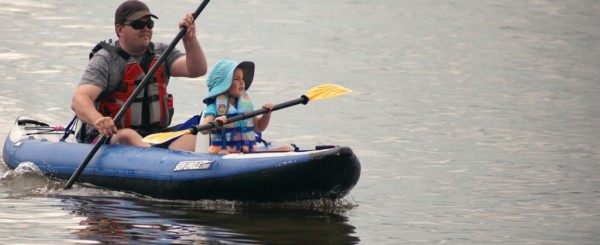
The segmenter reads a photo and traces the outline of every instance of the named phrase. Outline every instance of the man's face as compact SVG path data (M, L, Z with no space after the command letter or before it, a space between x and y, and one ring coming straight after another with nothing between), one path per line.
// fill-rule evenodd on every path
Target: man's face
M152 33L153 22L149 16L140 18L134 21L128 21L123 24L117 25L117 34L118 32L120 42L125 42L129 46L136 49L143 49L147 48L152 38Z

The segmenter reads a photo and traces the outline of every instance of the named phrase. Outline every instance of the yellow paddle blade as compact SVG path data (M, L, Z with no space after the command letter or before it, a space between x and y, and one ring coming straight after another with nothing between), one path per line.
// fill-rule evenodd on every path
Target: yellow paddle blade
M306 95L309 99L310 101L329 98L346 94L352 92L351 90L336 84L321 84L323 85L316 86L312 88L308 91Z
M186 134L191 134L191 130L190 129L187 129L178 131L171 132L167 132L152 134L145 137L141 140L144 142L152 144L161 144L166 142L170 140Z

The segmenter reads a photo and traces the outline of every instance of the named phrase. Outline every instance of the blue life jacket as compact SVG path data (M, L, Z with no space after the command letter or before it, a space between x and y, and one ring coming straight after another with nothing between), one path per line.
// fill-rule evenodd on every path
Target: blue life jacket
M256 150L256 138L254 128L254 123L253 118L246 119L231 123L225 124L218 132L210 134L210 142L209 153L218 153L220 150L225 149L230 153L241 152L251 152ZM248 94L245 91L242 96L238 98L237 104L235 107L231 105L229 96L223 94L216 97L215 102L218 116L226 115L229 118L239 115L245 112L251 112L254 108Z

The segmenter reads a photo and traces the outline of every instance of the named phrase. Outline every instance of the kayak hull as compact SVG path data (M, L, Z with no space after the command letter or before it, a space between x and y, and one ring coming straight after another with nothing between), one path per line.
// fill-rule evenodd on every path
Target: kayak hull
M325 147L319 150L303 150L291 152L262 152L256 153L219 155L171 150L153 147L148 148L118 145L102 145L77 179L76 183L84 183L115 190L131 192L163 199L199 200L204 199L218 199L252 201L285 201L319 199L324 198L335 199L345 197L357 183L360 175L360 161L349 147ZM27 120L19 118L4 143L3 158L8 167L14 169L22 162L31 162L45 175L51 178L65 180L69 179L86 156L91 152L93 145L66 141L61 141L61 134L51 133L32 133L32 129L43 127L34 120Z

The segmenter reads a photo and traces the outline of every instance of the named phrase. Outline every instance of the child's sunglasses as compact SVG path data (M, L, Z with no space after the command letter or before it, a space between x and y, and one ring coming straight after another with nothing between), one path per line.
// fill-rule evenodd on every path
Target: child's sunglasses
M152 20L144 21L146 22L139 20L135 20L135 21L128 23L123 23L123 25L128 25L132 27L133 29L137 30L141 30L145 27L149 28L147 29L152 29L154 25L154 21Z

